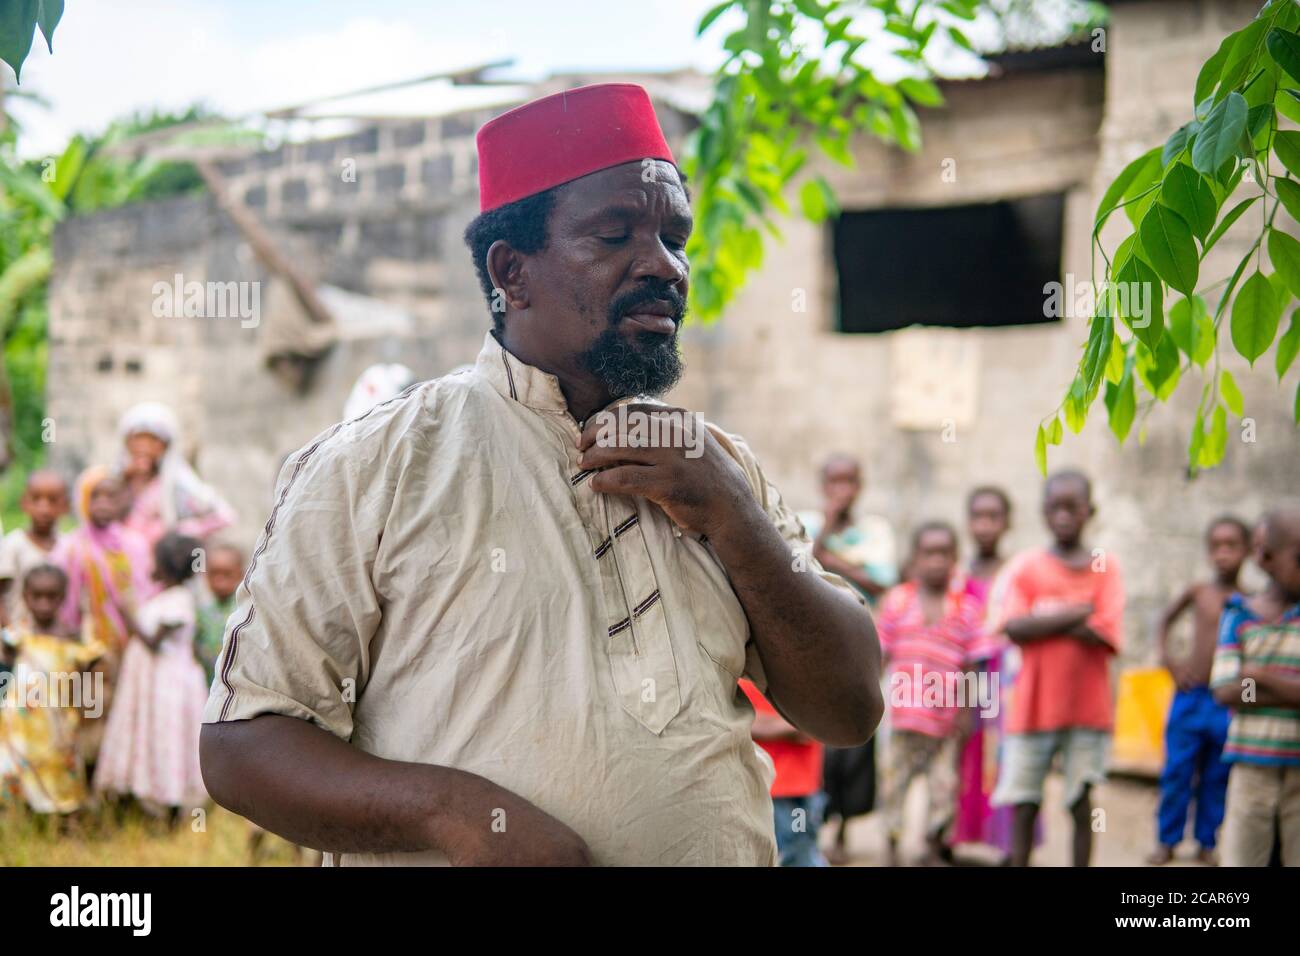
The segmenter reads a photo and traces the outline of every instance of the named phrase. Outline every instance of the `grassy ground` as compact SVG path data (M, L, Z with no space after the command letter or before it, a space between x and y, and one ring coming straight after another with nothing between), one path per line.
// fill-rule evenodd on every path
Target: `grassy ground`
M19 808L8 806L0 810L0 866L242 866L251 864L250 841L252 826L242 818L213 805L200 817L183 817L174 829L133 809L123 812L109 810L89 811L70 823L68 832L62 832L57 821L34 816ZM261 865L295 865L312 863L316 860L285 841L268 834L263 839L256 861Z

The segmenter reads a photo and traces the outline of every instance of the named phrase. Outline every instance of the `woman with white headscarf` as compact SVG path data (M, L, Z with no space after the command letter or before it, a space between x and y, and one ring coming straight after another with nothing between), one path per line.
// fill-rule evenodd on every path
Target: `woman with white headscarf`
M121 470L130 498L130 506L124 523L145 536L151 546L169 530L202 539L235 522L235 512L213 488L202 481L184 459L179 446L177 420L171 409L161 403L145 402L130 408L121 419L119 432L124 444L125 454Z

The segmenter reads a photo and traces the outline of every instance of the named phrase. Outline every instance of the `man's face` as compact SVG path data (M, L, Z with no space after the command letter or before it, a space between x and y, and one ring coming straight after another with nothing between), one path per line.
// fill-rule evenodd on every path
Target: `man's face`
M524 325L509 332L527 336L535 351L545 354L552 368L575 368L596 377L614 398L663 392L674 384L682 371L677 349L677 332L685 312L689 267L684 250L694 222L677 169L667 162L637 162L601 170L558 188L549 220L547 245L540 252L522 257L521 275L527 285L527 311L508 320Z

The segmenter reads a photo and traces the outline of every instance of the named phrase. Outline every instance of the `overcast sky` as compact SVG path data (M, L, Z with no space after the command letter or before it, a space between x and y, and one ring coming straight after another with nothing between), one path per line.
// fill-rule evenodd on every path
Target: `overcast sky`
M498 59L516 60L508 75L529 79L566 70L663 69L690 66L706 70L718 64L722 28L695 39L694 26L713 0L326 0L68 0L51 57L38 34L24 69L22 87L48 100L49 110L15 99L10 107L24 128L19 151L30 158L60 150L74 132L99 132L111 120L150 107L178 109L200 101L230 116L303 102L312 98ZM437 86L424 86L393 99L406 112L419 112L423 96L436 112Z

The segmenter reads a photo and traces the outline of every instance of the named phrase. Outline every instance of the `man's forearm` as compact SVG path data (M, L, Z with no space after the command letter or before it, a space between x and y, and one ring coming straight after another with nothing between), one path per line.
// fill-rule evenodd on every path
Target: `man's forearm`
M304 720L267 714L250 720L203 726L201 740L202 769L208 791L219 804L300 845L332 852L397 852L430 850L453 851L466 834L460 825L465 805L495 787L484 778L448 768L382 759L354 747Z
M767 677L769 698L797 728L822 741L839 747L863 743L876 728L884 708L879 689L880 650L873 622L868 612L851 596L813 573L795 571L790 549L757 504L709 539L727 571L733 588L744 609Z

